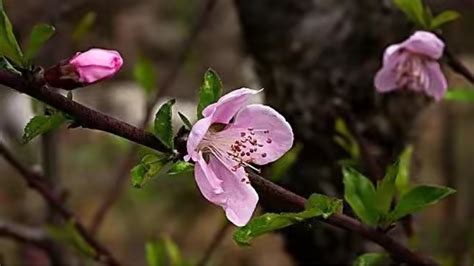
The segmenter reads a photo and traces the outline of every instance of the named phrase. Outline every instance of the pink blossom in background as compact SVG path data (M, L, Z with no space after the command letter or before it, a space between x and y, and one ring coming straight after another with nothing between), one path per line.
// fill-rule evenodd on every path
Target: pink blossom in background
M98 81L104 79L108 78L114 75L119 71L122 66L123 62L121 55L117 51L111 50L107 50L94 48L84 52L79 52L72 58L68 62L73 68L79 77L79 82L87 84L93 83Z
M258 195L251 185L244 167L254 167L250 164L263 165L275 161L290 149L293 144L293 133L290 126L283 116L269 106L258 104L247 105L247 99L260 91L243 88L231 92L221 97L218 102L210 105L203 110L203 117L193 127L190 133L187 144L188 158L196 162L195 167L195 177L198 187L205 198L213 203L222 207L225 211L228 220L238 226L243 226L249 221L256 207L258 200Z
M432 97L438 101L442 99L447 89L447 82L445 77L441 70L440 65L437 60L441 58L445 46L442 40L432 33L424 31L417 31L412 36L402 43L391 45L385 51L383 62L383 66L376 75L374 83L377 91L382 93L392 91L398 89L407 89L424 93Z

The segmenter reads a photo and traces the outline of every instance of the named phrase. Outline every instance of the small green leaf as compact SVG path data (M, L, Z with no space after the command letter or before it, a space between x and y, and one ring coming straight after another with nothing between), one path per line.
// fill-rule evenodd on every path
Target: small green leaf
M474 100L474 88L467 88L459 89L449 88L444 97L445 100L457 101L468 102L473 102Z
M343 167L343 173L344 193L346 201L347 201L356 215L365 223L369 225L374 225L378 224L379 216L375 206L375 201L376 197L375 193L375 189L373 185L369 179L354 169L346 166L347 167Z
M168 171L168 174L171 175L176 175L185 173L190 172L194 170L194 165L190 163L183 161L178 161L174 163Z
M284 228L293 224L301 222L307 219L321 216L326 218L335 213L342 213L342 202L341 200L325 196L326 195L313 194L308 200L306 204L306 208L304 211L297 213L267 213L261 216L253 218L248 224L243 227L237 229L234 234L234 241L238 244L244 246L249 245L251 240L261 235Z
M430 25L430 21L426 20L429 18L428 11L426 11L421 0L394 0L394 2L402 12L404 12L408 19L409 19L415 24L424 28L429 28Z
M413 147L411 146L407 146L402 153L399 158L397 175L396 178L395 182L397 189L402 196L409 189L410 169L411 159L412 161Z
M3 7L3 2L4 1L0 0L0 16L0 56L5 56L19 66L24 66L23 55L19 45L15 36L13 32L13 28L11 23Z
M338 135L334 136L333 140L350 155L351 159L355 161L358 161L360 157L360 150L358 142L348 128L344 120L340 118L338 118L335 122L335 130Z
M131 171L132 181L132 185L137 188L140 188L146 183L153 178L158 175L160 171L166 164L170 160L169 157L163 154L153 153L148 154L144 155L139 164L136 165Z
M396 192L396 187L395 183L398 172L399 167L398 163L396 163L389 167L387 172L383 179L377 183L375 198L375 206L381 215L387 215L390 209L394 196Z
M391 265L390 255L383 253L366 253L361 255L354 261L353 266L378 266Z
M145 248L147 264L149 266L163 266L167 264L165 246L163 242L164 241L151 240L146 243Z
M96 20L97 16L96 12L90 11L83 16L75 28L72 35L72 39L76 42L78 42L82 40L90 31Z
M439 14L434 18L431 21L431 29L434 30L439 28L444 25L448 23L456 20L461 16L458 12L451 10L447 10Z
M209 68L204 75L203 82L200 88L199 95L199 101L198 105L197 110L198 119L202 118L202 111L209 105L217 101L221 95L223 86L221 81L219 77L216 72Z
M53 26L46 24L39 24L35 25L30 35L25 54L25 60L29 62L35 57L38 52L48 40L52 37L55 32L55 28Z
M151 94L155 89L156 85L156 81L155 74L156 73L155 68L151 61L150 62L147 58L140 56L134 66L133 72L135 81L144 89L147 94Z
M174 266L179 266L183 265L183 261L181 255L181 253L178 246L173 242L171 238L167 237L163 237L162 240L164 244L167 254L169 262L169 265Z
M271 165L269 169L270 174L269 177L270 180L275 182L281 180L281 179L289 170L294 164L298 158L299 155L302 149L302 145L298 143L289 151L282 157Z
M68 220L63 226L51 225L46 226L46 230L50 234L52 238L59 242L64 243L72 247L80 253L87 257L92 258L96 257L96 252L94 248L84 239L77 229L73 220Z
M172 107L175 103L175 99L171 99L163 104L160 108L156 114L154 124L154 133L157 138L168 148L173 149L174 144L173 143L172 115Z
M39 115L34 117L29 121L25 127L23 137L22 136L23 143L27 143L36 137L40 135L51 131L60 127L66 120L64 114L60 112L56 112L51 115Z
M191 130L192 128L192 124L188 118L183 114L180 112L178 112L178 114L183 123L186 128L186 129Z
M436 203L442 199L456 192L454 190L447 187L438 186L420 185L421 186L414 187L401 197L398 203L393 211L390 215L391 220L395 221L409 214L416 212Z

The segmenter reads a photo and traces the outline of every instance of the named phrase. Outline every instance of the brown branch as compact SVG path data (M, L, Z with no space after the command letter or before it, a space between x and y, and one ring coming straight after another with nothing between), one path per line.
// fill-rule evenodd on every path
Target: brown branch
M152 100L148 102L145 108L145 116L142 121L141 128L146 128L147 125L153 114L152 112L154 107L162 95L166 94L171 87L178 76L179 72L189 55L192 49L191 48L200 32L204 27L209 17L217 2L217 0L208 0L204 5L204 7L195 24L180 50L170 70L161 83L157 86L157 90ZM125 182L129 174L130 170L133 166L138 149L135 146L130 148L130 149L123 160L114 179L113 185L106 195L104 200L94 214L91 225L91 231L96 232L102 223L109 210L123 192Z
M29 244L44 250L48 251L50 247L51 240L44 231L38 228L29 227L8 222L4 221L0 221L0 237L7 238L11 239L20 243Z
M446 46L444 53L448 66L455 72L467 79L471 84L474 84L474 75L469 69L469 68L464 65Z
M107 248L106 248L93 237L87 230L74 214L74 213L67 208L63 203L62 198L45 183L45 180L42 176L35 172L31 171L22 165L8 150L0 141L0 153L8 163L12 165L21 175L29 187L36 191L45 199L49 206L55 209L62 218L73 223L78 232L84 239L96 252L94 259L101 261L110 265L119 265L118 261L114 258Z
M207 265L208 262L219 245L224 237L226 232L230 226L230 223L226 220L223 224L215 234L209 245L206 249L203 256L196 265L199 266L203 266Z
M18 91L23 92L75 117L80 122L86 122L90 125L101 125L95 128L120 136L148 147L153 148L159 151L165 151L161 145L156 145L156 140L151 136L142 130L110 117L69 100L47 88L28 87L27 84L21 81L21 77L0 70L0 84L12 87ZM430 258L424 257L410 250L384 233L364 225L352 218L342 214L338 214L321 221L337 227L352 231L378 244L383 247L398 261L419 265L437 265ZM304 208L306 199L287 190L255 174L251 174L250 179L254 187L260 192L263 197L282 203L282 206L287 206L292 209L300 209ZM62 213L67 217L71 217L71 213L63 207L58 197L51 194L37 178L26 178L44 197ZM21 167L16 167L20 172L28 176L32 173L27 172ZM91 238L83 227L80 228L87 237ZM126 130L126 133L116 131L121 129Z

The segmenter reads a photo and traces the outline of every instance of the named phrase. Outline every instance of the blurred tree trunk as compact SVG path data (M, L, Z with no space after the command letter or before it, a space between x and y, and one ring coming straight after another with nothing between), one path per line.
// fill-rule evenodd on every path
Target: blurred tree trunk
M315 192L341 197L343 190L340 166L337 161L349 157L333 140L335 118L349 114L352 126L364 140L367 153L376 162L378 169L383 169L394 160L409 139L410 132L417 114L428 103L424 97L411 95L407 92L398 92L382 96L376 94L373 85L374 74L380 66L384 49L388 44L401 41L410 35L410 26L401 13L395 10L390 1L355 0L235 0L240 19L244 41L248 51L254 59L255 69L264 88L268 103L284 114L293 126L297 141L305 145L297 163L281 183L293 191L306 196ZM364 248L364 243L352 234L318 225L312 227L308 225L294 226L284 231L287 249L298 264L335 263L350 263ZM362 168L366 174L370 174L366 163ZM271 211L271 204L262 202Z

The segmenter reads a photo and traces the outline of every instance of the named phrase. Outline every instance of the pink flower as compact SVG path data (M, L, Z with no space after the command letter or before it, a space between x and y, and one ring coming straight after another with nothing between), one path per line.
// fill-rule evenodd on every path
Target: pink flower
M117 51L111 50L107 50L94 48L82 53L79 52L68 62L74 69L77 73L79 77L79 82L86 84L90 84L98 81L104 79L108 78L116 74L120 69L122 67L123 61L120 55Z
M52 67L45 71L44 78L46 83L51 86L68 90L70 90L88 85L110 77L117 73L120 69L123 63L122 58L118 52L113 50L107 50L94 48L82 53L78 51L75 56L59 64Z
M275 110L267 106L259 104L247 105L247 99L260 91L242 88L224 95L215 103L210 105L203 110L203 117L192 127L187 143L188 158L196 162L195 169L195 177L198 187L205 198L213 203L222 207L225 211L227 218L237 226L244 226L250 219L258 201L258 195L251 185L244 168L248 167L253 168L251 164L262 165L275 161L291 148L293 141L293 132L286 120Z
M447 81L441 70L440 66L437 60L442 56L444 48L444 43L432 33L423 31L417 31L408 39L401 43L392 45L387 48L384 55L383 66L378 72L375 77L375 86L378 92L385 93L397 89L407 89L420 92L423 92L439 101L442 99L447 89Z

